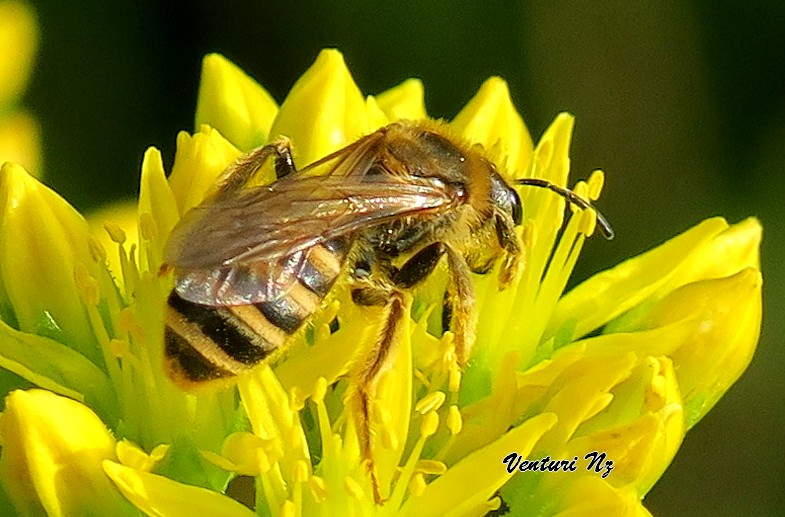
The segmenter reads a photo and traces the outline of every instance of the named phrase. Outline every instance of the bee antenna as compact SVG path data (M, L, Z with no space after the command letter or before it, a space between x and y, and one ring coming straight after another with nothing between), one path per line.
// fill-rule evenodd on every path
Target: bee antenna
M605 218L599 210L588 201L579 196L569 189L561 187L547 180L536 178L524 178L515 180L515 184L534 186L542 188L546 188L560 195L572 203L584 209L592 209L596 214L598 224L603 235L608 240L613 239L615 234L610 224Z

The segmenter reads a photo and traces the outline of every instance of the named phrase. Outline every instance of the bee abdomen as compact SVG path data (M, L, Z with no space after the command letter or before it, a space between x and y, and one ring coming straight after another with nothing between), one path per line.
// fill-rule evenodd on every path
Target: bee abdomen
M284 344L288 336L286 332L269 321L259 309L252 305L229 307L216 307L198 304L183 299L173 291L168 300L165 340L165 354L170 367L170 374L176 380L192 384L236 375L267 358Z
M347 241L336 239L309 248L296 274L296 279L279 298L254 304L226 306L203 305L186 300L173 291L168 299L165 339L165 355L170 376L178 383L187 387L213 380L235 376L270 357L285 347L289 339L318 308L340 272L347 250Z

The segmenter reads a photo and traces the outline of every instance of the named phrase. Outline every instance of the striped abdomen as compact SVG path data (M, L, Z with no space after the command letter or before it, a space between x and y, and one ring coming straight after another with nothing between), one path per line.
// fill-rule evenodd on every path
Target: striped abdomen
M165 353L169 374L175 382L186 387L213 380L234 376L269 358L282 349L313 313L317 311L339 274L348 251L349 242L345 239L334 239L306 250L300 261L293 265L294 279L279 297L257 303L241 305L205 305L185 300L174 289L168 299L165 333ZM259 281L276 281L269 278L263 278Z

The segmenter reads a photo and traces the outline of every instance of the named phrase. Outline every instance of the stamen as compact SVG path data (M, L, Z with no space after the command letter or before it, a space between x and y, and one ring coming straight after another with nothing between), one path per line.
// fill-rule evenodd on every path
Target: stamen
M452 393L458 393L460 390L462 375L462 371L457 368L453 368L449 370L448 390Z
M360 485L351 477L348 476L344 478L344 488L347 493L352 497L357 500L362 500L364 497L364 491Z
M74 279L76 286L79 291L83 301L83 303L89 307L94 307L98 305L100 297L97 281L91 276L85 264L77 262L74 267Z
M418 472L413 475L409 483L409 492L414 496L420 496L425 490L427 486L425 482L423 474Z
M424 416L420 428L420 433L423 438L427 438L431 436L435 433L438 428L439 421L439 417L438 413L432 411Z
M126 235L124 231L120 226L115 223L111 221L105 221L103 226L112 241L119 244L123 244L126 240Z
M89 250L92 258L96 263L103 264L106 262L107 258L106 250L100 242L92 236L88 240Z
M319 476L315 475L308 478L308 485L312 495L317 503L322 503L328 498L329 494L324 479Z
M452 435L457 435L462 429L463 422L462 421L462 416L459 409L457 405L451 405L448 411L448 414L446 420L446 424L448 429Z
M444 474L447 470L446 464L440 461L433 460L427 459L420 459L416 465L415 470L420 473L430 475L440 475Z
M446 396L444 392L440 391L436 391L428 394L417 402L415 406L415 411L423 415L432 411L438 411L438 410L446 400Z
M291 501L287 499L283 503L280 509L280 517L295 517L298 515L297 510L295 504Z
M595 201L599 198L601 193L604 186L604 172L601 170L594 170L591 174L588 180L588 196L590 200Z
M307 462L303 460L296 460L294 463L292 473L292 480L296 483L303 483L308 480L309 468Z

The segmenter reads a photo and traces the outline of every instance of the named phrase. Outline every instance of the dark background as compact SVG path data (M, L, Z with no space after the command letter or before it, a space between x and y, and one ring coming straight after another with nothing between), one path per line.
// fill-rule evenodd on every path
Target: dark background
M782 202L785 174L785 3L775 0L746 2L708 1L509 2L501 1L298 2L293 8L260 1L186 2L76 0L69 2L41 1L36 4L43 36L38 62L26 101L43 124L45 181L82 211L135 195L142 154L149 144L162 149L166 166L171 164L177 130L192 130L201 56L208 52L222 52L265 86L279 102L322 47L339 47L363 93L376 94L411 76L423 79L430 115L451 118L490 74L504 76L536 142L555 114L566 109L577 116L572 152L573 178L586 177L595 167L606 170L607 184L600 206L617 231L616 241L591 240L575 274L576 281L647 249L712 215L723 215L734 222L753 214L763 221L764 329L757 355L744 377L688 436L676 460L645 501L654 515L775 515L785 503L783 342L783 270L776 266L784 251Z

